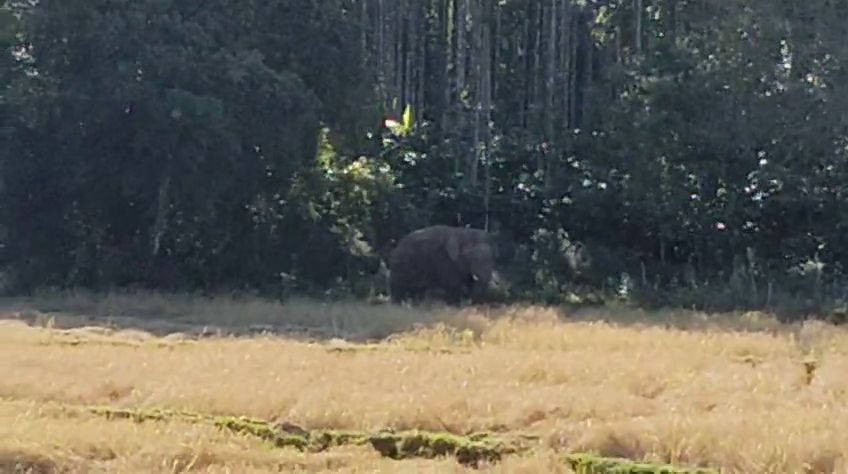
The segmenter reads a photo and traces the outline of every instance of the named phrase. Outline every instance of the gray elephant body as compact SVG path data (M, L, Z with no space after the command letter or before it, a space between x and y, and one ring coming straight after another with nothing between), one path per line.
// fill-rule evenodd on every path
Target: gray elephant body
M434 225L414 231L402 238L389 256L389 291L392 301L398 303L407 299L419 301L433 292L440 292L443 299L448 303L457 304L466 298L472 297L488 286L495 276L494 265L497 254L497 249L488 233L479 229Z

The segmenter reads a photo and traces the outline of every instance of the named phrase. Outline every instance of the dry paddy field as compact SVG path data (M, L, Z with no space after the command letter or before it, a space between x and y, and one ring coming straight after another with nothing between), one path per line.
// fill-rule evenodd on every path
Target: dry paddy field
M781 325L763 314L719 315L598 309L563 315L551 309L520 307L491 310L408 309L352 303L326 304L303 301L279 303L148 295L76 295L0 300L0 472L54 473L118 472L122 473L407 472L679 472L657 469L658 464L705 468L738 473L848 473L848 333L826 324Z

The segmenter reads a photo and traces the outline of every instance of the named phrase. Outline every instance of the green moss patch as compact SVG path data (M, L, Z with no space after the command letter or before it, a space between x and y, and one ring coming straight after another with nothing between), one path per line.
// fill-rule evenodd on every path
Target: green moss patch
M591 454L572 454L565 457L567 464L578 474L693 474L719 474L717 470L698 468L688 468L657 464L639 463L627 459L595 456Z
M398 460L420 458L454 457L458 463L469 466L478 466L500 462L504 456L524 454L541 444L540 437L529 435L505 436L487 432L480 432L463 435L415 430L396 432L385 431L369 432L334 430L308 430L290 423L278 423L246 417L207 415L175 410L151 409L122 409L106 407L66 407L71 412L84 412L111 419L126 419L138 422L152 421L156 422L179 421L194 423L205 423L236 433L250 435L265 441L276 447L290 447L301 451L320 452L339 446L369 446L385 457ZM565 462L578 474L714 474L717 470L684 468L657 464L637 463L627 459L602 457L591 454L572 454L565 457Z
M460 464L469 465L497 462L505 455L525 452L538 443L538 438L527 436L510 439L499 438L490 433L475 433L465 436L414 430L401 432L366 432L331 430L307 430L292 424L271 422L243 417L215 416L172 410L150 409L135 410L104 407L86 407L83 411L110 419L129 419L137 422L154 421L182 421L192 423L207 423L232 432L251 435L268 442L277 447L291 447L302 451L319 452L335 447L349 445L370 446L383 456L393 459L430 458L454 456Z
M386 433L369 436L367 440L369 444L383 456L393 459L422 458L433 458L445 456L454 456L458 462L464 465L475 465L498 462L506 455L526 452L532 447L532 443L527 443L520 439L513 439L509 440L494 438L487 434L481 434L466 436L458 436L446 433L436 433L416 431L398 433Z

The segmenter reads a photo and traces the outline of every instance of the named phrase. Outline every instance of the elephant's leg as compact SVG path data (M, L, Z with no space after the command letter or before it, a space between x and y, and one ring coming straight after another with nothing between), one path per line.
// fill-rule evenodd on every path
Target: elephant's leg
M413 297L413 290L408 283L399 278L397 278L390 282L390 297L393 303L402 304L404 301Z
M476 279L471 274L467 274L463 280L464 285L463 286L465 294L469 297L473 297L473 295L477 292L478 288L478 283Z
M478 304L482 303L487 299L485 294L486 288L483 288L479 285L475 285L470 293L470 299L473 304Z
M390 298L392 303L399 304L401 304L409 298L409 295L405 293L392 293Z
M445 301L448 305L455 306L461 306L464 296L461 291L457 291L460 289L454 288L451 290L445 290L443 293L443 297Z
M448 305L459 306L470 296L469 287L470 276L467 277L463 274L457 271L447 270L440 275L439 283L443 294L443 298Z
M426 289L420 288L416 288L414 291L410 292L410 300L415 304L420 304L427 298L427 293Z
M420 304L426 296L426 288L424 288L420 285L412 284L405 284L401 285L399 284L392 292L392 300L398 304L402 304L404 301L408 301L413 304Z

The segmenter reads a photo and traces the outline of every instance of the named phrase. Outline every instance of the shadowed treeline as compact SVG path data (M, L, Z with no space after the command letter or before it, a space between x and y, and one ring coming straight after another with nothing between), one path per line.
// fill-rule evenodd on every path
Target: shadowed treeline
M216 0L199 9L193 2L148 0L29 2L11 0L0 3L0 83L6 85L0 100L0 164L5 183L0 192L0 262L7 294L31 294L47 288L144 288L151 291L219 293L254 292L270 298L368 299L385 293L374 276L397 241L411 230L438 223L489 229L515 256L501 268L512 283L512 302L624 301L652 307L695 308L709 312L763 310L791 318L845 314L846 261L844 135L848 97L844 88L846 9L840 2L727 1L715 6L681 0L543 1L415 0L404 2L330 0L277 2Z

